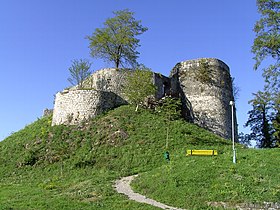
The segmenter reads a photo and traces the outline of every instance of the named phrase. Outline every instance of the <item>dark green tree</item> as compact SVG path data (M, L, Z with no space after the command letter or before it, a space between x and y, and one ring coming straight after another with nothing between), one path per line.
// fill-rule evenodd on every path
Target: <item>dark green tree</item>
M128 10L122 10L114 12L115 17L107 19L104 24L104 28L97 28L92 35L87 37L90 42L90 47L92 57L96 58L100 58L106 61L113 62L117 69L121 66L123 67L132 66L132 67L136 65L139 52L136 51L136 48L140 46L139 41L141 41L135 37L145 32L147 28L142 26L140 21L137 20L133 17L134 13Z
M168 97L168 96L161 99L160 100L158 105L156 109L157 110L159 114L165 116L165 117L168 122L174 120L180 119L182 116L182 103L180 99L178 98Z
M264 60L268 61L269 65L263 67L263 76L266 83L265 90L270 93L274 102L279 101L280 93L279 95L280 85L280 2L277 0L257 0L258 11L262 17L255 23L254 32L257 34L252 47L252 51L255 55L255 61L254 69L258 69Z
M247 147L251 146L252 144L251 145L251 140L255 138L254 135L250 134L245 134L242 132L238 134L238 142L246 146Z
M280 70L280 6L280 2L277 0L257 0L258 11L260 15L260 19L255 23L254 32L257 34L252 47L252 51L254 54L255 63L254 68L256 70L262 66L263 76L265 80L265 92L270 95L270 111L274 129L275 133L274 137L278 139L280 138L276 136L280 133L280 126L278 118L280 111ZM261 65L265 63L268 63L268 65Z
M279 147L280 147L280 112L278 111L273 121L273 125L275 130L274 136L276 140L276 146Z
M126 85L125 85L124 89L124 93L125 95L128 99L130 103L135 105L136 107L135 111L137 111L139 106L144 105L146 99L150 96L154 96L156 91L156 87L153 83L153 74L151 70L145 67L140 67L135 70L130 72L130 73L127 77Z
M280 50L279 51L280 45L280 2L277 0L257 0L257 4L258 10L261 16L260 20L257 21L254 28L254 32L256 33L256 38L254 39L254 43L252 47L252 51L255 55L254 59L256 62L254 67L256 70L265 59L270 58L274 59L275 63L268 67L264 69L264 74L272 76L279 76L279 64ZM276 75L272 74L269 74L273 72L273 71L278 72Z
M263 148L269 148L274 147L275 143L273 135L273 127L271 121L271 114L270 112L271 108L270 99L270 95L265 92L260 92L260 91L256 93L258 94L254 94L254 99L249 102L252 106L252 110L248 112L249 116L248 120L245 125L246 127L249 126L252 132L250 135L251 140L255 140L257 143L258 147Z
M92 64L88 61L83 59L78 60L76 59L72 61L72 64L69 70L71 77L68 78L68 81L73 85L77 85L78 87L78 89L82 89L84 87L84 83L86 79L91 73L90 69L91 65Z

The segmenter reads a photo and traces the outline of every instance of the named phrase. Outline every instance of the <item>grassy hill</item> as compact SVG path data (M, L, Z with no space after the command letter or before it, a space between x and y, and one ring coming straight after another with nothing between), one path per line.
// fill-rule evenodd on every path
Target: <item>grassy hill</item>
M232 164L231 142L223 139L197 126L181 120L176 120L169 122L162 116L147 110L134 111L134 107L122 106L79 126L51 126L51 117L42 118L13 134L0 143L0 209L23 209L118 209L122 210L141 209L158 209L151 206L130 201L125 196L117 194L112 185L115 180L121 177L140 173L139 178L133 183L133 187L138 191L155 199L177 207L193 209L207 208L207 202L226 202L232 205L240 203L280 202L279 159L279 149L263 150L246 149L239 145L237 147L237 155L238 161L236 165ZM217 149L219 154L217 157L185 157L185 149ZM167 126L169 131L168 149L172 161L167 162L162 155L166 150L166 140Z

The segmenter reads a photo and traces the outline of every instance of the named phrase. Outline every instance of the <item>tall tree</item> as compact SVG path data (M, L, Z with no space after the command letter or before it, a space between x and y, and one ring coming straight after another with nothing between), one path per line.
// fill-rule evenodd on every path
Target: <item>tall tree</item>
M140 46L139 41L141 41L135 37L145 32L147 28L142 26L140 21L137 20L133 17L134 13L128 10L122 10L114 12L115 17L107 19L104 24L105 28L97 28L92 35L87 37L90 42L90 47L92 57L96 58L100 58L106 61L113 62L116 68L129 66L133 66L137 63L136 59L138 58L139 52L136 51L136 48Z
M274 146L273 128L271 122L271 116L269 112L269 111L271 107L269 94L266 92L260 92L260 91L256 93L258 94L254 94L255 98L249 102L252 106L253 108L252 110L248 112L249 116L249 118L245 125L246 127L250 125L252 133L250 135L251 140L255 140L260 148L270 148Z
M265 59L271 64L268 66L263 66L263 76L266 82L266 90L272 94L274 100L277 101L277 98L279 98L280 80L280 18L280 2L277 0L257 0L258 11L262 17L255 23L254 32L257 34L252 47L252 51L255 55L255 64L254 69L258 69Z
M277 113L273 121L273 125L275 130L274 136L276 140L276 146L279 147L280 147L280 112L277 112Z
M252 146L251 141L253 138L254 140L254 133L253 135L251 134L245 134L242 132L238 134L238 142L246 146L247 147Z
M77 85L79 89L83 88L84 87L84 83L86 79L91 73L90 69L91 65L92 64L88 61L83 59L77 60L78 59L72 61L72 63L71 68L70 66L69 71L71 76L68 79L69 82L73 85Z
M280 125L279 117L280 113L280 32L280 4L279 0L257 0L258 11L260 15L260 19L255 23L254 31L256 34L252 48L252 52L256 55L254 56L255 62L254 69L256 70L262 66L263 76L265 80L265 92L270 95L270 102L272 106L269 108L272 115L275 118L270 120L274 123L272 125L274 128L275 133L274 137L279 141ZM269 65L263 65L264 63L265 63Z

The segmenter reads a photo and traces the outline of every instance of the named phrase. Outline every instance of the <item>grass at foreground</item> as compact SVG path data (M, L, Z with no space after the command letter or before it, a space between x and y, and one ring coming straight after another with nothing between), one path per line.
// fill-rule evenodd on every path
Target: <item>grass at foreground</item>
M119 177L140 173L141 177L134 185L136 189L150 196L174 206L180 206L186 208L206 207L205 201L227 201L234 202L262 200L271 201L279 200L279 182L273 177L279 174L277 150L247 150L238 145L239 162L235 167L231 163L231 143L205 130L181 120L175 120L167 123L164 117L147 110L134 111L134 107L122 106L88 122L78 126L51 126L51 117L46 117L38 120L20 131L15 133L0 143L0 209L18 210L45 209L92 209L149 210L158 208L128 200L125 196L117 194L112 185ZM185 149L218 149L219 157L185 157ZM169 130L168 150L171 156L171 163L169 164L163 159L163 154L166 150L166 130ZM253 185L257 185L259 190L253 191ZM238 184L238 189L233 188L233 184ZM233 193L233 199L228 198ZM274 170L270 167L274 163ZM262 199L263 194L268 195ZM255 193L250 196L251 191ZM241 183L245 184L243 188Z
M65 170L64 174L60 174L60 170L53 167L46 169L33 169L20 175L16 174L9 178L2 179L0 186L0 209L5 210L20 209L24 210L29 209L79 209L123 209L127 210L132 209L156 209L147 205L143 207L143 205L128 200L123 196L118 194L114 191L112 186L113 182L116 178L116 174L112 174L107 171L97 171L86 169Z
M132 183L135 190L144 194L161 202L183 208L194 209L209 209L208 203L225 202L229 208L242 204L254 204L260 207L264 206L264 202L269 202L280 203L280 168L279 164L280 158L280 149L265 149L261 150L251 149L238 149L238 160L236 165L231 162L232 153L228 151L215 157L175 157L173 161L168 165L164 165L141 175Z

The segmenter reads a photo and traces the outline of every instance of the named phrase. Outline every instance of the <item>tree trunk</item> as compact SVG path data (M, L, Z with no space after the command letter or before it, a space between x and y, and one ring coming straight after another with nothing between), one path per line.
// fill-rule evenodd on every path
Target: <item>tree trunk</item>
M119 60L115 60L115 67L117 71L119 68L120 61Z

